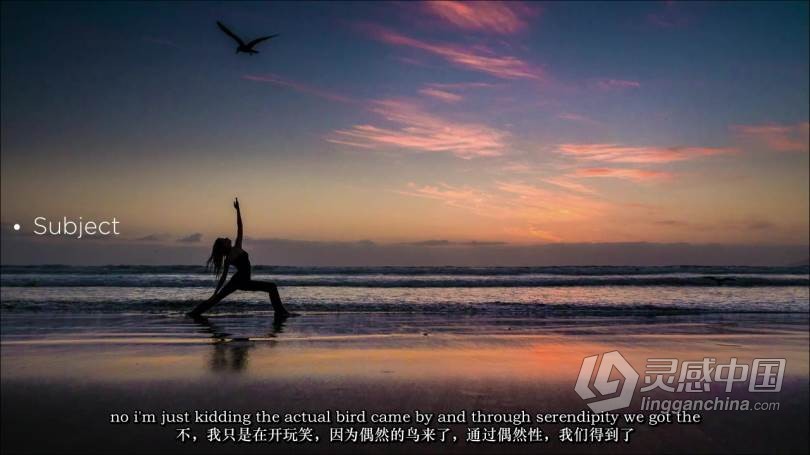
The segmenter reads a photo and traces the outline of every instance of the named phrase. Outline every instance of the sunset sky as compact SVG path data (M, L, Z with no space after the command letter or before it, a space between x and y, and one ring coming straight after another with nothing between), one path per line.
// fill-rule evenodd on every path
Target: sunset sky
M502 242L519 244L600 242L715 243L762 245L808 243L808 51L808 3L729 3L337 3L308 4L173 3L2 4L2 219L4 235L12 222L30 231L33 217L119 218L124 240L159 244L208 243L216 236L233 235L232 196L240 197L250 238L342 242ZM217 19L248 39L275 32L282 35L258 46L259 55L234 54L235 44L216 28Z

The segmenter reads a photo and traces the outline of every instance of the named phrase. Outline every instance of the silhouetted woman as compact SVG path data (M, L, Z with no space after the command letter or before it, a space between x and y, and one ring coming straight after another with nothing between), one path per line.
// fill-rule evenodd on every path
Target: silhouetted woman
M238 199L235 199L234 204L237 214L237 236L233 247L229 238L217 238L214 243L211 254L206 263L206 269L212 269L219 280L213 295L206 301L201 303L190 312L190 316L199 316L236 290L268 292L276 316L285 317L290 314L284 307L275 284L251 279L251 267L247 251L242 250L243 227ZM226 285L225 283L230 265L235 267L236 271Z

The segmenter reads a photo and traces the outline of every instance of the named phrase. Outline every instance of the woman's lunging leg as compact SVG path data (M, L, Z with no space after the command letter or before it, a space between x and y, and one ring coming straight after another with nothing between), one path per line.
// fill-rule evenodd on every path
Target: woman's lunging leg
M207 300L202 302L189 313L188 314L192 316L199 316L238 289L238 285L233 276L230 281L223 286L218 293Z
M246 285L246 290L255 291L268 292L275 314L279 316L287 316L289 313L284 306L280 297L277 287L274 283L252 280Z

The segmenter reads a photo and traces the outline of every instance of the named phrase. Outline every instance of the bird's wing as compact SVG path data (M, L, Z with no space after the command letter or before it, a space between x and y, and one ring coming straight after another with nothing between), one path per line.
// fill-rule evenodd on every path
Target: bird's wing
M245 45L244 41L229 29L223 24L217 20L217 24L220 29L225 33L236 41L241 46L245 46Z
M247 47L250 48L254 47L257 44L263 41L279 36L279 34L274 34L272 35L258 38L251 41L247 44Z

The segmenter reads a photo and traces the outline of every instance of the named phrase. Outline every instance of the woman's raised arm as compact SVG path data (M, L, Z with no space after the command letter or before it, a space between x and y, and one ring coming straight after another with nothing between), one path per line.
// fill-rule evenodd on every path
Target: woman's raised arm
M243 226L238 198L235 198L234 203L234 207L237 213L237 234L235 242L235 246L241 248L243 236Z

